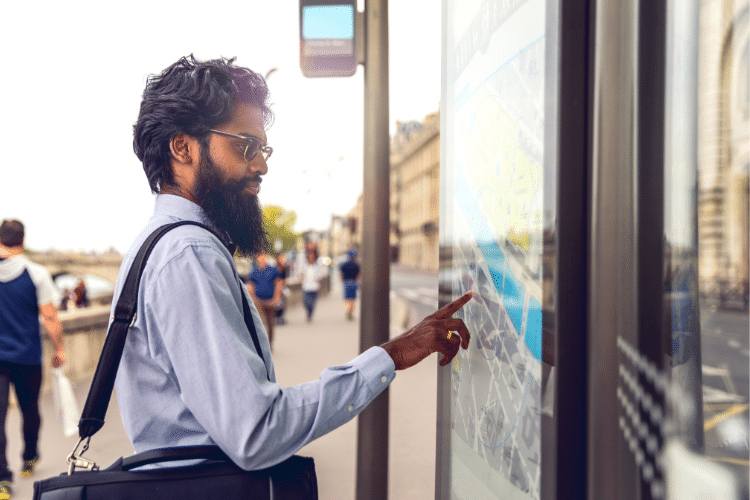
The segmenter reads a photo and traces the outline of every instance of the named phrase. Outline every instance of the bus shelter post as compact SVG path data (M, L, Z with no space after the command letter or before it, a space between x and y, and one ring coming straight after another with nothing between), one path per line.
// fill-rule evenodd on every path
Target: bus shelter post
M390 279L389 257L390 239L390 168L388 42L388 19L387 0L367 0L365 6L365 27L364 144L364 171L362 245L362 304L360 318L360 351L387 342L390 336L389 305ZM389 393L387 389L359 414L358 427L356 496L357 500L386 500L388 494Z

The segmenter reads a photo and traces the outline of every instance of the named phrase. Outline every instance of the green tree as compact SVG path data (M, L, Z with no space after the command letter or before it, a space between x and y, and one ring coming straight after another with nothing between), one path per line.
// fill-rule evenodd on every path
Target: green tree
M262 207L263 219L263 226L267 233L270 247L269 250L273 252L275 243L279 239L282 243L282 252L295 247L298 236L298 234L294 232L293 227L297 220L297 216L296 212L277 206L270 206Z

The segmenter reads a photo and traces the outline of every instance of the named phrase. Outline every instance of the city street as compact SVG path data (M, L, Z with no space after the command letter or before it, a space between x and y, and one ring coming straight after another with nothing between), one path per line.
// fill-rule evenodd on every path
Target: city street
M704 370L704 386L740 396L747 403L750 390L748 364L750 359L749 354L750 343L748 317L747 311L723 310L706 306L701 306L701 322L702 362L703 366L724 370L725 374Z
M750 363L749 351L750 341L748 317L747 311L725 310L702 304L701 311L701 341L704 408L705 455L732 469L747 481L750 447L748 436L749 369Z
M435 311L438 305L438 273L396 265L392 265L390 278L391 288L391 300L395 297L407 302L411 308L410 313L412 322L428 315ZM391 318L392 322L401 320L403 318Z

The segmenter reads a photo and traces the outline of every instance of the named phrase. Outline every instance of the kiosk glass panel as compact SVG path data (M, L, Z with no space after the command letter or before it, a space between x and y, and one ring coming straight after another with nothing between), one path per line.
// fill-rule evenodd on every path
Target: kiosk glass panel
M464 320L473 336L469 350L459 352L450 369L450 420L443 431L446 442L438 467L443 467L443 499L540 499L541 477L541 418L544 404L553 405L542 397L550 370L543 366L542 339L543 317L553 312L553 288L550 283L554 246L544 244L554 238L555 178L554 129L556 45L548 36L554 1L536 0L467 2L444 0L442 124L440 275L441 302L446 302L472 289L475 298L456 315Z

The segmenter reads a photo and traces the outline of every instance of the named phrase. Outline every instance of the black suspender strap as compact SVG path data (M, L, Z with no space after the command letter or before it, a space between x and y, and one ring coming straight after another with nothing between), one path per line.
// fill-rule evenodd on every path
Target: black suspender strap
M171 229L187 224L199 226L211 232L222 242L222 237L213 229L206 225L192 221L182 221L158 227L145 241L134 259L119 297L103 348L79 423L79 435L82 439L92 436L103 426L106 413L111 397L128 330L135 320L139 282L148 257L159 239ZM256 350L264 364L268 376L268 369L263 356L252 316L245 292L241 288L240 293L242 299L244 320L251 336Z

